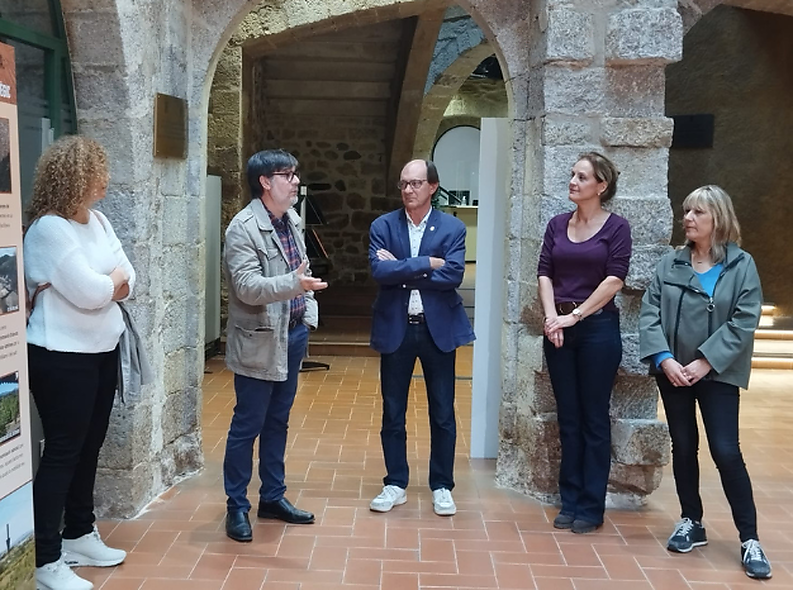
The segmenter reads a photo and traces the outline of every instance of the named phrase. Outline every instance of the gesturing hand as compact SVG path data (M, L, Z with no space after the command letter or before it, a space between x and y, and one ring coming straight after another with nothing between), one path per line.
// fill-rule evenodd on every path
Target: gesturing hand
M311 276L310 271L308 268L308 260L304 259L300 265L296 270L296 275L300 283L301 287L304 291L318 291L327 288L328 284L319 278Z

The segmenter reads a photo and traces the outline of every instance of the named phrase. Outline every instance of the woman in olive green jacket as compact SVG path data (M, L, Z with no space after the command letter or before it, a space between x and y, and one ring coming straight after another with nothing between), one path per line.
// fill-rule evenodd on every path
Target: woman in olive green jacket
M741 541L741 558L747 575L754 578L771 578L771 567L758 541L756 512L750 479L740 451L738 432L739 388L748 386L754 335L761 313L762 295L759 277L753 258L740 248L740 230L729 195L717 186L705 186L693 191L683 202L686 244L665 256L658 265L654 279L643 297L639 326L641 359L649 363L659 386L672 441L673 470L683 517L667 542L668 550L683 553L708 543L702 521L703 509L699 490L698 435L696 405L700 408L712 457L717 466Z

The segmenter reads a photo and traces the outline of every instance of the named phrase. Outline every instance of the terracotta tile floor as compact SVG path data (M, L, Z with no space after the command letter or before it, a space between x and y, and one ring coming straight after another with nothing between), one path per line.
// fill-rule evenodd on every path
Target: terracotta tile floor
M738 541L714 467L704 452L702 484L710 544L687 555L668 554L663 545L679 512L669 468L659 489L642 511L607 511L606 525L595 534L581 536L554 530L550 524L556 509L493 485L494 462L468 460L468 426L470 418L470 380L458 379L459 433L455 497L460 511L451 519L434 516L426 483L428 432L422 381L415 380L409 420L409 453L414 471L407 504L386 515L370 513L367 502L380 490L383 469L379 441L378 358L330 357L331 371L304 372L292 417L287 462L289 498L318 516L313 526L289 526L273 521L255 521L253 543L239 544L225 538L223 527L225 506L220 473L224 442L233 403L232 378L218 359L208 362L204 391L203 435L206 469L165 493L135 520L99 523L107 542L130 551L126 563L114 569L83 568L80 572L103 590L243 590L264 588L268 590L414 590L419 588L577 590L736 590L760 587L793 588L793 401L793 372L757 370L744 400L742 419L743 449L754 481L762 539L774 567L774 579L762 583L747 579L738 563ZM470 348L461 351L459 374L470 375ZM250 493L255 506L256 485Z

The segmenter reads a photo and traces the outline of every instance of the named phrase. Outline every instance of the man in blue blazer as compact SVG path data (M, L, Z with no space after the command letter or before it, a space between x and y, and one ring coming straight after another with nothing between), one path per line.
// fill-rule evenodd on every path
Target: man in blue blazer
M443 516L456 514L456 506L452 497L456 426L454 406L456 348L473 341L474 334L457 290L462 281L465 265L465 226L458 218L431 208L431 198L440 185L435 163L423 160L413 160L402 169L399 184L404 208L382 215L371 224L369 256L373 276L380 288L373 310L371 346L381 354L381 390L383 401L381 440L387 473L382 491L370 504L371 511L386 512L406 502L409 471L406 454L406 415L408 395L416 358L420 359L427 389L431 435L429 479L435 513Z

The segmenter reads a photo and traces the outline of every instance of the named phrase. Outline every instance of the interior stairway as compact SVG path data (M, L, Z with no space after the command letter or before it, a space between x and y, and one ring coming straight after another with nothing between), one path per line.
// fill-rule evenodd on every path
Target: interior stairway
M764 305L759 329L755 333L754 351L752 361L752 368L780 369L793 370L793 318L779 316L773 304Z

